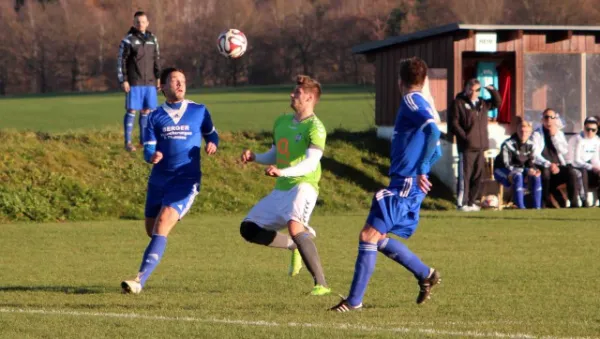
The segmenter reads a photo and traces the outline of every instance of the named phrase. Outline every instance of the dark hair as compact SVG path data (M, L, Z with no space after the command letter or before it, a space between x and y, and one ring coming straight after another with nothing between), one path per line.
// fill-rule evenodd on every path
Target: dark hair
M137 11L136 13L135 11L134 18L136 18L140 16L147 16L145 12L143 11Z
M400 62L399 77L404 87L419 86L423 86L427 75L428 66L421 58L413 57Z
M179 72L183 74L184 74L183 70L178 68L172 67L171 67L164 69L161 73L160 77L160 81L161 85L166 83L171 73L175 72Z
M471 78L465 83L464 90L464 94L469 97L471 96L473 92L472 87L475 85L480 85L480 81L479 80L475 78Z
M312 92L315 96L317 100L320 98L322 91L320 83L315 79L307 75L298 75L296 78L296 84L305 91Z
M555 114L556 112L554 109L550 108L546 108L542 113L542 115L544 115L550 111L553 111Z

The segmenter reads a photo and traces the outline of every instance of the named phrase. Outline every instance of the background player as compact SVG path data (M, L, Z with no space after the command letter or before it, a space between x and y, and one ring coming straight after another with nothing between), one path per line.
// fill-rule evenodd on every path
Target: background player
M419 305L429 298L431 288L439 282L440 276L438 272L426 265L401 242L387 236L389 232L403 238L409 238L417 228L421 203L432 186L427 175L431 167L441 155L439 144L440 132L435 123L431 107L421 92L427 73L427 66L423 60L415 57L401 62L399 84L403 98L396 119L391 151L390 184L388 188L378 191L373 198L370 212L365 225L360 234L360 239L353 280L348 298L343 300L330 310L344 312L360 309L366 288L376 263L378 250L407 269L417 278L420 289L417 299Z
M126 94L126 113L124 119L124 130L125 148L129 151L135 151L136 149L131 140L134 121L136 111L140 111L139 123L140 129L140 145L144 140L144 133L146 126L149 112L157 106L157 88L160 88L160 80L159 47L157 38L147 28L149 24L147 16L144 12L139 11L134 14L133 26L120 44L118 58L118 79L122 89Z
M162 90L166 98L166 102L150 114L144 142L144 157L147 162L154 164L149 179L145 211L146 223L146 231L151 240L145 251L139 272L135 279L122 281L121 285L124 293L140 293L146 281L161 259L165 249L168 235L175 225L189 210L199 190L201 177L200 154L202 136L206 143L205 151L210 156L217 151L219 138L206 106L184 99L186 88L185 76L181 70L173 68L164 69L161 76Z
M296 275L301 267L301 258L314 278L313 295L325 295L331 292L326 283L322 266L313 238L315 234L309 226L309 219L317 200L321 171L320 160L325 149L326 131L324 126L314 113L314 107L321 96L321 86L316 80L301 74L296 81L296 86L291 96L291 106L296 113L281 116L274 122L273 133L274 144L267 153L255 154L250 150L244 150L241 156L242 163L255 161L262 164L270 165L265 169L265 174L277 178L274 190L255 205L241 224L240 231L243 238L250 242L272 247L293 250L290 275ZM276 232L287 227L289 235Z

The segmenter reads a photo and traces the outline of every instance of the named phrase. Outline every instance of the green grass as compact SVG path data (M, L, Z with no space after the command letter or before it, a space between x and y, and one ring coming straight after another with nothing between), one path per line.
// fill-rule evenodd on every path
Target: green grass
M92 94L32 96L24 96L0 99L0 128L52 132L60 132L83 129L100 129L108 127L116 131L121 131L124 112L124 93L94 93ZM274 118L283 113L290 112L289 101L291 86L276 86L229 88L210 88L190 91L186 98L206 104L218 129L222 131L251 131L271 130ZM328 130L342 127L348 130L364 130L374 126L374 95L373 88L341 85L325 85L323 96L316 110Z
M138 219L143 217L147 178L151 167L141 159L141 152L128 153L123 150L120 133L108 130L57 134L7 131L0 130L0 215L0 221L52 221L75 220L104 220L112 218ZM374 132L354 132L336 131L329 134L325 154L321 162L323 170L318 207L327 212L342 212L368 208L374 192L387 185L389 143L376 138ZM204 155L202 160L203 174L201 197L197 203L197 211L203 213L242 213L273 188L274 179L264 176L264 166L255 164L244 166L237 161L243 148L249 147L259 152L266 151L270 146L271 135L262 133L238 132L233 133L222 133L220 148L216 156L210 157ZM450 202L441 198L427 198L424 208L445 209L453 207ZM435 190L441 194L446 190L438 183Z
M592 337L600 334L600 293L595 285L600 278L597 262L600 252L598 244L600 217L597 208L576 211L563 210L483 212L470 214L425 212L418 232L407 243L424 261L442 271L443 281L428 303L418 306L414 303L418 288L413 277L401 267L381 255L365 299L368 309L345 315L325 311L339 300L335 297L308 297L312 281L305 270L296 278L286 277L289 252L246 244L239 235L238 226L243 215L205 216L184 219L170 236L165 257L140 296L119 294L119 280L134 276L147 241L141 222L129 221L1 225L0 268L0 338L74 337L109 338L155 337L242 338L366 338L525 337ZM318 233L317 243L330 285L337 293L346 294L352 277L358 233L367 211L335 216L325 214L317 207L313 221ZM124 318L132 314L148 318Z

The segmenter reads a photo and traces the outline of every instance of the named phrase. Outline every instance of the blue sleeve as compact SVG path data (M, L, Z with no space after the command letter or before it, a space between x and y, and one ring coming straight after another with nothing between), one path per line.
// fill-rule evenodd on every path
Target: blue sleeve
M430 167L434 165L441 157L443 153L442 152L441 145L439 141L438 141L437 145L430 161Z
M148 122L145 131L143 143L144 149L144 160L149 163L152 156L156 151L156 147L157 141L155 134L153 120L153 114L151 113L148 119Z
M438 148L438 144L440 136L440 131L435 123L426 123L422 128L422 130L425 135L425 148L417 162L417 174L420 175L428 173L432 164L433 164L434 154Z
M219 137L216 129L214 125L213 124L209 111L205 108L205 113L203 121L201 127L201 132L206 143L213 142L217 147L219 143Z

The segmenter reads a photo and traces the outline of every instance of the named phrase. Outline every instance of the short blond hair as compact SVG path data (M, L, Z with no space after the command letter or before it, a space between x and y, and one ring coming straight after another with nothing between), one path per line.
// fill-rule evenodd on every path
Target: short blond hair
M320 98L322 92L321 85L317 80L307 75L297 75L296 80L296 84L306 92L312 92L315 96L317 100Z
M532 122L529 121L522 118L519 118L517 121L517 126L523 126L527 127L531 129L533 128L533 126Z

